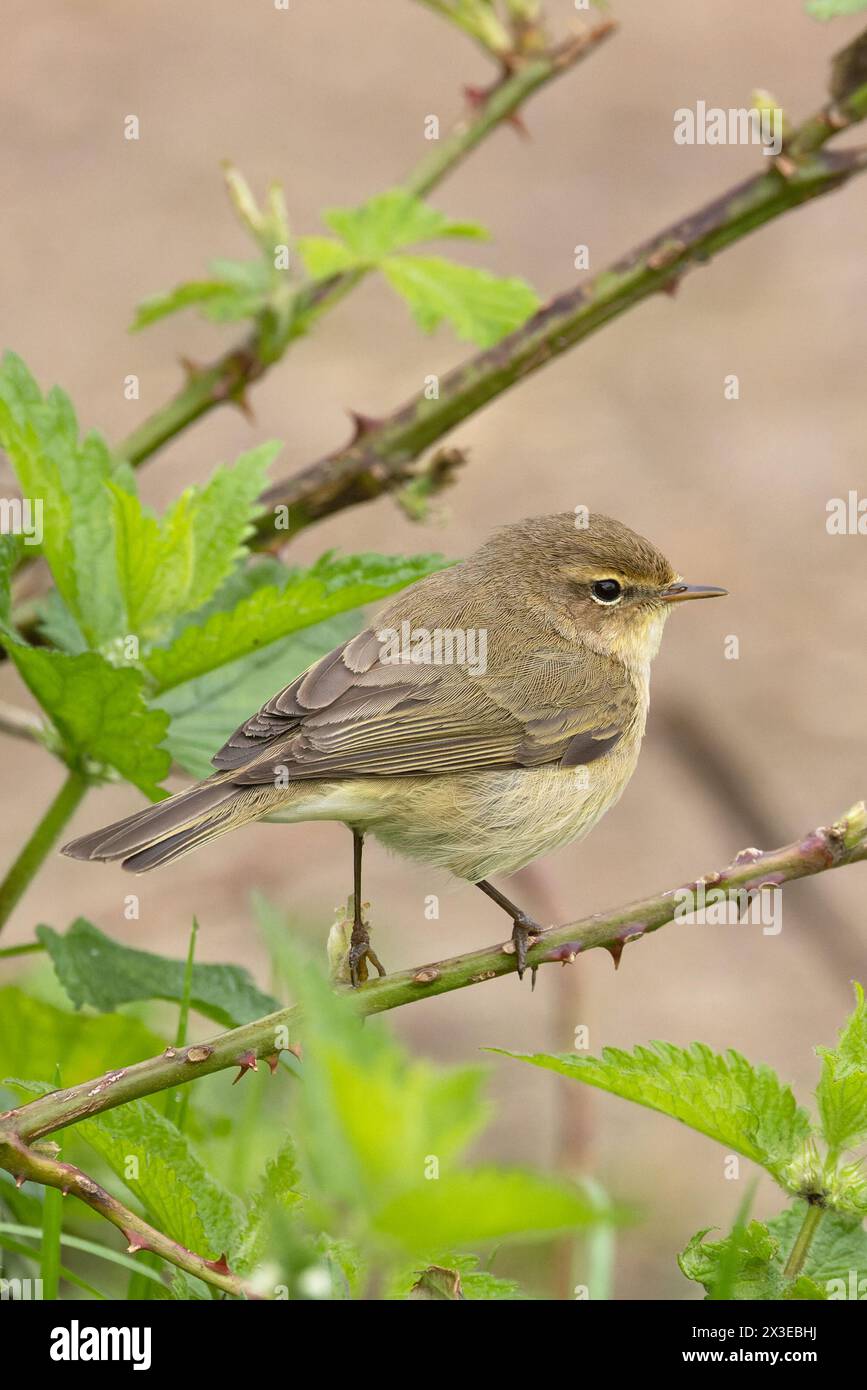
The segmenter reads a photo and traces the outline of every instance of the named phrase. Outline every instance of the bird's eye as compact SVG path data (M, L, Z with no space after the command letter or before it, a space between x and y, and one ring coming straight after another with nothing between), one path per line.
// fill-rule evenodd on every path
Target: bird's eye
M622 597L622 586L616 579L600 579L591 584L591 595L598 602L602 604L614 604Z

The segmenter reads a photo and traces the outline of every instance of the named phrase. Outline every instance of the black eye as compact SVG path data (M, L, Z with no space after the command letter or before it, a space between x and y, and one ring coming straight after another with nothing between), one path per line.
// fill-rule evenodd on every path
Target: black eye
M598 602L608 604L616 602L622 595L622 585L615 579L603 579L592 582L591 589L592 595Z

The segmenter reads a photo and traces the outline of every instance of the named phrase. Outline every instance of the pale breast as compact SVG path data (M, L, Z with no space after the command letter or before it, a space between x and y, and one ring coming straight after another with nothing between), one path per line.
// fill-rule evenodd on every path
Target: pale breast
M456 875L474 882L493 874L510 874L533 860L587 834L620 795L635 767L642 733L636 728L622 739L615 750L586 767L564 769L556 765L533 769L493 771L455 776L407 779L400 787L392 783L386 796L369 801L364 813L365 828L389 848L408 856L449 870Z

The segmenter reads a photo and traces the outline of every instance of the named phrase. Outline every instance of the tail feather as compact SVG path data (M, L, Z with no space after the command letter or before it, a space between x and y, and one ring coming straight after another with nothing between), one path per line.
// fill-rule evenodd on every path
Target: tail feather
M264 809L259 798L219 776L196 785L120 821L72 841L61 848L64 855L83 860L122 860L122 867L132 872L143 872L177 858L224 831L261 815Z

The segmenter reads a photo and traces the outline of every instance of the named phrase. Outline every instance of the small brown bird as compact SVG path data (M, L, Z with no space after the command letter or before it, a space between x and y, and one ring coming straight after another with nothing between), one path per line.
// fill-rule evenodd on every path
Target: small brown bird
M292 821L333 820L347 824L354 836L354 922L349 955L353 984L367 978L367 960L383 975L361 915L362 838L368 831L388 847L475 883L511 916L519 971L523 975L529 938L542 929L487 881L492 873L511 873L539 856L586 834L622 793L636 765L648 708L650 667L673 603L725 594L724 589L686 585L655 546L610 517L564 513L521 521L498 530L473 556L398 593L371 626L309 667L241 726L212 759L217 772L205 781L66 846L63 852L79 859L120 860L125 869L140 873L169 862L224 833L268 814Z

